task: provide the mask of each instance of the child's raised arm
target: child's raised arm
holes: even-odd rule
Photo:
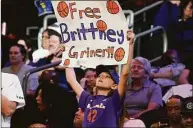
[[[135,34],[130,30],[128,30],[127,34],[127,38],[129,42],[128,41],[129,49],[129,54],[128,58],[127,63],[123,65],[123,67],[120,77],[120,79],[118,87],[118,91],[121,98],[122,98],[125,92],[127,84],[127,82],[129,78],[128,78],[130,71],[131,64],[133,56],[134,42],[134,38]]]
[[[82,92],[83,92],[83,88],[81,86],[78,82],[76,78],[76,76],[73,68],[66,68],[66,77],[68,82],[79,98]]]

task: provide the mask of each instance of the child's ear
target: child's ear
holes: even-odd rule
[[[117,89],[117,85],[115,84],[111,86],[112,91],[113,90]]]

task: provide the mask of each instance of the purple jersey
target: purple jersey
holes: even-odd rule
[[[119,95],[118,90],[115,90],[112,96],[108,97],[108,96],[99,95],[95,96],[90,95],[85,91],[83,91],[80,97],[79,103],[79,107],[83,109],[84,111],[84,116],[83,127],[89,128],[102,127],[106,127],[110,128],[114,127],[118,127],[119,121],[120,113],[122,106],[122,100],[121,100]]]

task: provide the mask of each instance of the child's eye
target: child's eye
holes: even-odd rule
[[[112,78],[109,76],[103,75],[99,75],[98,78]]]

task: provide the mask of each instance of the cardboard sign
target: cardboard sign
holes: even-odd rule
[[[57,19],[60,25],[62,40],[63,43],[65,43],[66,49],[63,54],[63,58],[62,65],[70,67],[95,67],[100,64],[107,65],[112,65],[125,64],[127,60],[128,56],[128,43],[126,38],[128,29],[125,16],[118,2],[118,1],[109,0],[105,1],[61,1],[55,1],[53,0],[52,3]]]

